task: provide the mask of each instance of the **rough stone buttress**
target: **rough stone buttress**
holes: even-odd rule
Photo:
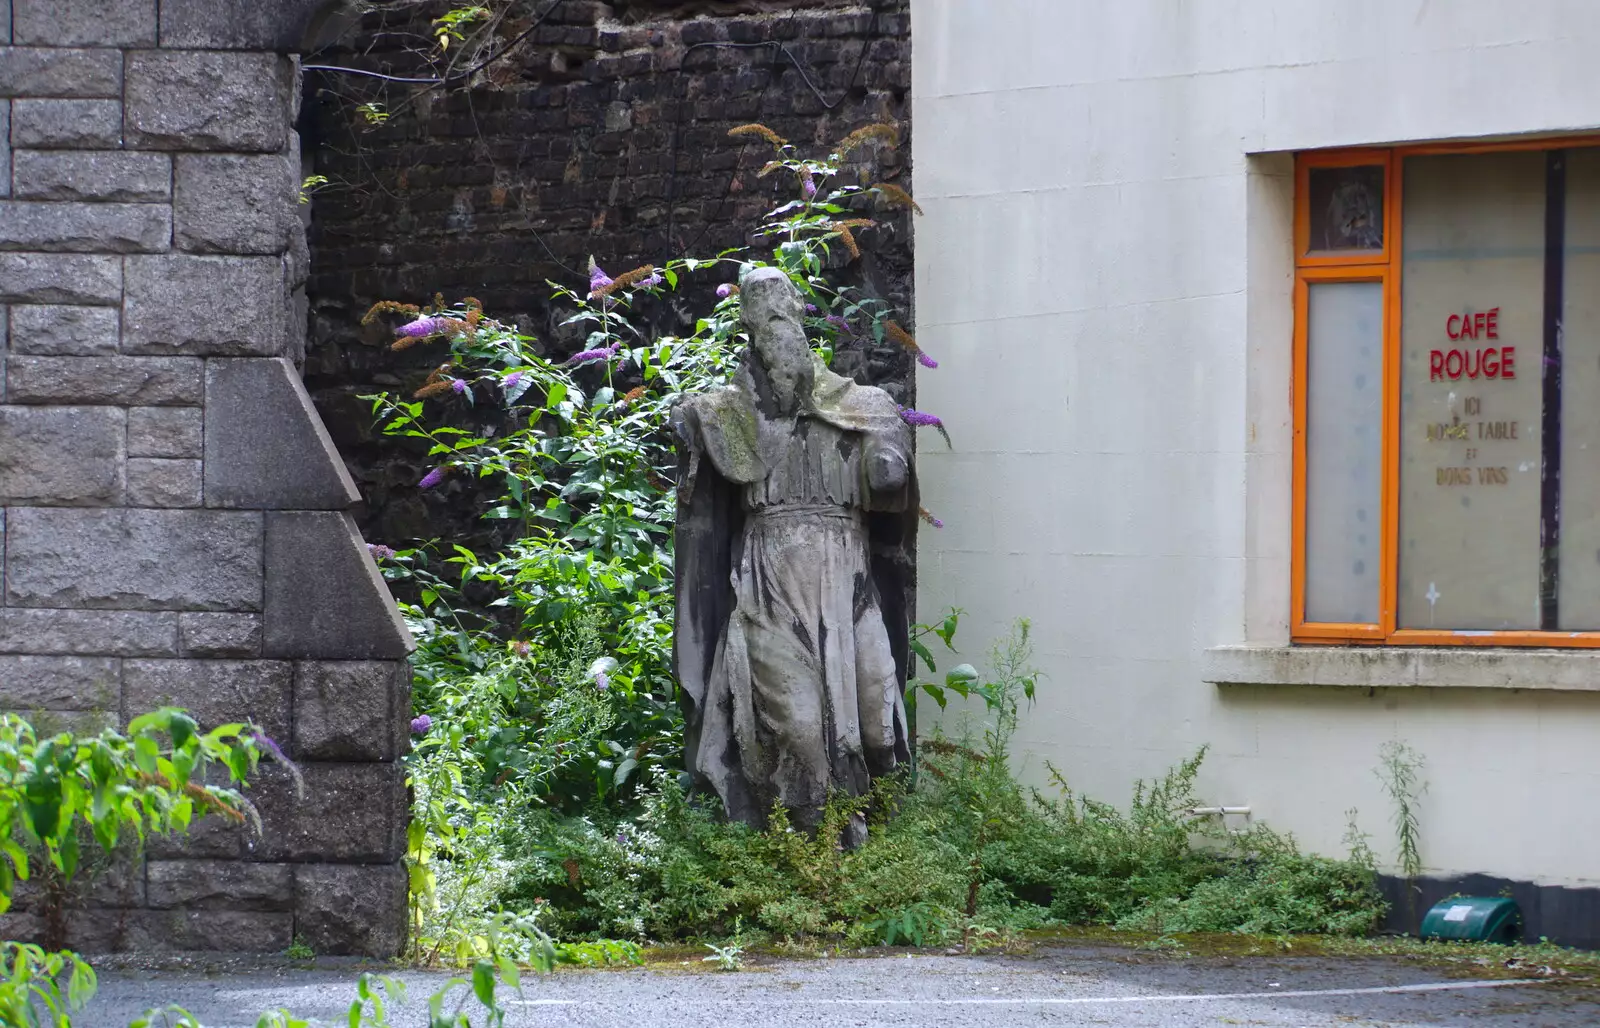
[[[303,351],[307,255],[298,205],[297,50],[320,0],[0,0],[0,426],[0,490],[5,545],[0,610],[0,705],[75,729],[115,724],[163,703],[186,706],[205,724],[246,718],[262,725],[299,766],[306,788],[298,798],[287,773],[267,763],[250,793],[266,826],[259,837],[204,823],[187,839],[153,839],[142,854],[110,860],[66,914],[66,943],[90,952],[124,949],[283,950],[297,935],[318,952],[393,955],[404,943],[406,798],[400,763],[409,711],[408,635],[348,511],[360,500],[289,359]],[[0,937],[27,938],[47,916],[35,891],[0,921]]]

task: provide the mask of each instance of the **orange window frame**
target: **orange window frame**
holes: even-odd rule
[[[1301,152],[1297,154],[1295,171],[1292,399],[1293,423],[1292,469],[1291,640],[1308,644],[1600,648],[1600,632],[1419,630],[1397,628],[1399,507],[1403,169],[1405,157],[1421,154],[1470,153],[1600,146],[1600,135],[1467,144],[1433,144],[1403,147]],[[1374,624],[1308,622],[1305,617],[1308,358],[1308,286],[1325,281],[1377,281],[1383,286],[1382,366],[1382,462],[1380,478],[1381,523],[1378,622]],[[1310,173],[1313,168],[1374,166],[1383,168],[1383,249],[1343,254],[1310,252]]]

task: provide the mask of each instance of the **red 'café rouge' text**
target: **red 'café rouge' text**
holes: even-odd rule
[[[1429,361],[1430,381],[1469,379],[1515,379],[1515,346],[1491,347],[1471,348],[1431,349]],[[1485,339],[1497,341],[1499,307],[1484,311],[1449,315],[1446,321],[1446,334],[1452,341]]]

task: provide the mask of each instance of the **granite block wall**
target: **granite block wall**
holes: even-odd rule
[[[52,910],[38,887],[21,891],[15,911],[0,918],[0,938],[37,937],[53,919],[71,946],[90,952],[123,949],[281,950],[299,935],[320,952],[394,955],[404,943],[406,802],[401,764],[409,709],[408,636],[351,516],[360,495],[310,402],[292,359],[303,351],[308,258],[300,212],[297,45],[317,3],[288,0],[13,0],[0,24],[0,703],[48,728],[94,730],[166,703],[185,706],[203,723],[253,720],[297,763],[303,792],[285,769],[267,764],[249,794],[263,815],[260,836],[202,823],[196,832],[99,862],[65,910]]]

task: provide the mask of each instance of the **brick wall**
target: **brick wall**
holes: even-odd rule
[[[469,482],[453,480],[443,489],[420,494],[413,486],[430,465],[423,453],[372,435],[369,407],[358,395],[382,389],[413,389],[439,359],[437,346],[391,354],[382,325],[363,331],[358,320],[374,300],[477,296],[491,315],[523,325],[560,353],[581,347],[558,327],[548,280],[581,286],[590,254],[613,273],[670,256],[702,256],[745,244],[756,220],[792,182],[755,178],[770,150],[728,139],[728,128],[758,120],[817,154],[860,124],[892,120],[907,136],[899,150],[869,154],[859,173],[910,188],[910,29],[908,0],[835,0],[686,3],[564,1],[514,51],[476,76],[469,87],[431,92],[349,76],[308,73],[305,130],[314,170],[332,181],[312,202],[311,324],[305,371],[309,387],[368,502],[362,525],[370,538],[390,543],[442,534],[469,541],[483,530]],[[429,71],[408,54],[435,9],[370,15],[314,61],[412,75]],[[884,227],[864,233],[864,261],[845,272],[869,291],[909,310],[911,301],[910,215],[884,211]],[[892,347],[841,354],[839,369],[909,397],[910,360]],[[705,281],[687,304],[656,308],[649,316],[662,331],[679,328],[707,303],[714,281]],[[515,11],[501,31],[509,39],[551,4],[539,0]],[[355,106],[372,99],[395,113],[381,125],[370,125]]]
[[[255,720],[298,762],[307,790],[299,797],[284,770],[266,764],[250,795],[264,818],[260,837],[203,823],[190,839],[156,839],[97,868],[64,918],[68,944],[91,952],[123,948],[282,950],[297,933],[322,952],[395,953],[403,940],[406,878],[400,863],[407,812],[400,763],[409,711],[408,638],[348,511],[359,498],[288,357],[303,348],[306,253],[297,201],[296,68],[279,50],[316,3],[277,0],[0,0],[0,387],[0,577],[0,703],[51,729],[111,726],[163,703],[188,707],[203,724]],[[52,917],[35,886],[0,921],[0,938],[31,938]]]

